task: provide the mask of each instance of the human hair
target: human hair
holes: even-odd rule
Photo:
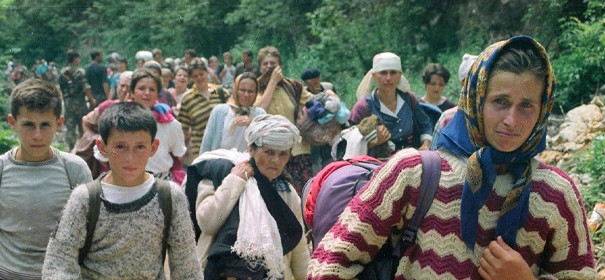
[[[163,75],[167,74],[170,75],[171,78],[173,78],[173,73],[171,69],[169,68],[164,67],[164,68],[161,69],[161,74]]]
[[[442,65],[437,63],[429,63],[429,64],[425,66],[422,72],[422,80],[425,85],[429,84],[431,79],[431,75],[436,75],[441,76],[444,80],[447,84],[450,78],[450,74],[448,70]]]
[[[162,68],[161,64],[154,60],[150,60],[146,62],[145,62],[143,66],[143,68],[149,70],[153,70],[157,71],[158,74],[161,75]]]
[[[160,55],[162,55],[162,53],[161,49],[157,48],[154,48],[152,51],[152,57],[155,58]]]
[[[146,69],[140,69],[138,70],[137,70],[133,73],[130,85],[130,92],[133,93],[137,84],[141,79],[148,78],[152,78],[156,84],[158,93],[163,89],[160,77],[156,75],[150,71]]]
[[[244,54],[250,58],[251,59],[253,58],[253,54],[252,50],[245,50],[241,53]]]
[[[258,63],[261,64],[262,64],[262,62],[265,58],[267,56],[272,56],[276,58],[277,58],[279,64],[281,65],[281,56],[277,48],[276,48],[272,46],[266,46],[268,47],[261,48],[258,52]]]
[[[191,75],[191,71],[189,67],[186,66],[188,65],[182,64],[177,66],[176,66],[174,70],[174,74],[176,77],[177,72],[180,70],[184,71],[189,76]]]
[[[135,132],[142,131],[149,132],[151,142],[154,139],[157,132],[157,124],[154,116],[150,110],[144,106],[136,102],[119,102],[111,105],[104,111],[99,121],[99,133],[104,143],[108,145],[108,139],[112,131],[129,132]]]
[[[495,74],[495,73],[500,71],[505,72],[510,72],[516,74],[520,74],[527,72],[533,74],[541,80],[545,80],[548,75],[548,65],[545,57],[543,56],[535,45],[528,41],[515,41],[517,42],[512,42],[504,47],[500,55],[496,59],[491,70],[488,78],[488,82]]]
[[[102,54],[102,51],[99,49],[96,48],[91,51],[90,56],[91,60],[96,60],[96,58]]]
[[[196,58],[192,60],[190,67],[190,72],[188,73],[192,73],[195,70],[201,69],[205,71],[208,71],[207,66],[201,58]]]
[[[21,108],[25,108],[30,111],[34,111],[43,113],[51,110],[58,119],[61,115],[62,108],[61,93],[57,87],[51,83],[47,81],[39,79],[30,78],[22,82],[15,87],[12,92],[10,98],[11,113],[16,120],[18,116]]]
[[[194,49],[187,49],[185,52],[185,54],[188,54],[193,57],[196,57],[197,53],[196,55],[196,50]]]
[[[68,49],[66,53],[66,58],[68,63],[73,63],[75,59],[80,57],[80,55],[77,50],[73,49]]]
[[[231,57],[229,58],[233,59],[233,55],[229,52],[228,51],[223,53],[223,57]]]

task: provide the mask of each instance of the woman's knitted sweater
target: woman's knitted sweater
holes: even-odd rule
[[[89,195],[86,187],[82,185],[74,190],[65,208],[57,230],[50,239],[43,269],[43,279],[164,279],[164,268],[161,251],[164,228],[164,217],[158,201],[157,187],[153,186],[148,193],[133,202],[121,204],[112,204],[102,199],[99,217],[93,237],[92,245],[81,267],[78,263],[79,249],[83,247],[86,235],[86,213],[89,207]],[[195,252],[194,236],[185,195],[177,185],[171,183],[172,213],[171,226],[169,231],[167,257],[169,264],[171,279],[202,279],[200,267]]]
[[[421,160],[418,152],[412,149],[406,149],[397,153],[382,167],[371,181],[353,198],[332,229],[325,236],[314,253],[308,271],[308,279],[353,279],[380,249],[393,229],[402,230],[411,218],[418,202],[421,168]],[[474,251],[469,251],[460,235],[460,207],[467,163],[447,151],[440,150],[442,175],[434,200],[418,231],[416,242],[406,249],[397,269],[396,279],[479,279],[478,266],[484,250],[492,240],[496,239],[495,232],[497,221],[503,212],[512,207],[520,192],[512,192],[507,196],[512,187],[512,175],[498,175],[492,192],[484,206],[480,209],[476,243]],[[516,248],[536,276],[541,278],[596,279],[595,264],[586,224],[586,217],[579,193],[573,182],[563,170],[533,160],[531,190],[529,201],[529,214],[522,228],[517,231]]]

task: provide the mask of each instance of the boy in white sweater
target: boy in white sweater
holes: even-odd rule
[[[80,251],[86,245],[88,212],[90,207],[89,191],[94,194],[90,184],[80,186],[75,189],[68,201],[56,231],[50,238],[43,270],[43,279],[164,279],[163,262],[167,252],[171,279],[202,279],[200,268],[196,255],[194,236],[185,195],[175,183],[169,184],[171,206],[171,216],[165,217],[160,194],[166,183],[145,172],[145,167],[149,158],[156,152],[160,141],[154,137],[157,130],[156,121],[150,110],[135,102],[122,102],[110,106],[104,113],[99,123],[99,129],[102,140],[96,140],[101,153],[108,159],[111,171],[98,179],[101,189],[98,219],[88,251]],[[170,219],[169,229],[165,238],[165,228],[166,217]],[[166,247],[164,252],[164,239]]]

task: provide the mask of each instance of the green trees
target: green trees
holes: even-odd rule
[[[77,47],[83,55],[83,64],[88,62],[87,52],[94,47],[101,47],[107,53],[116,51],[130,58],[139,50],[161,48],[165,55],[182,56],[184,49],[193,48],[202,56],[218,55],[228,50],[235,54],[236,60],[243,49],[257,50],[267,45],[275,45],[282,53],[286,75],[296,78],[304,68],[312,66],[322,69],[324,79],[334,82],[349,104],[354,100],[353,93],[359,80],[371,66],[372,56],[378,52],[393,51],[402,57],[404,69],[415,91],[421,95],[424,91],[418,73],[427,62],[440,62],[455,75],[461,56],[465,53],[477,53],[493,41],[520,34],[532,35],[546,46],[554,61],[559,83],[560,108],[566,109],[589,97],[605,80],[603,47],[604,3],[596,0],[506,0],[494,1],[472,0],[455,1],[451,0],[349,0],[290,0],[280,1],[258,0],[151,0],[147,1],[75,0],[0,0],[0,56],[12,55],[29,66],[39,57],[63,63],[65,50],[69,47]],[[456,98],[457,86],[454,79],[446,90],[449,97]]]

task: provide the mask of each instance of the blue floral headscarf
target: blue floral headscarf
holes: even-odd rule
[[[514,185],[506,200],[496,227],[496,235],[501,236],[508,245],[515,248],[515,242],[518,229],[522,227],[528,215],[528,210],[530,189],[531,169],[530,163],[532,158],[545,149],[546,143],[546,127],[549,114],[553,108],[555,88],[555,77],[545,49],[535,40],[526,36],[518,36],[491,45],[482,52],[469,71],[469,75],[461,92],[458,106],[459,110],[448,125],[444,128],[437,144],[437,148],[443,147],[460,156],[468,157],[467,173],[462,195],[461,210],[461,235],[468,249],[474,249],[477,231],[479,211],[486,201],[492,191],[496,176],[495,165],[508,164],[514,179]],[[545,60],[548,68],[548,72],[542,97],[539,117],[533,131],[523,145],[513,152],[501,152],[490,146],[485,137],[483,109],[485,104],[487,92],[487,81],[494,64],[504,48],[514,42],[526,42],[535,48]],[[515,206],[514,199],[519,198]]]

